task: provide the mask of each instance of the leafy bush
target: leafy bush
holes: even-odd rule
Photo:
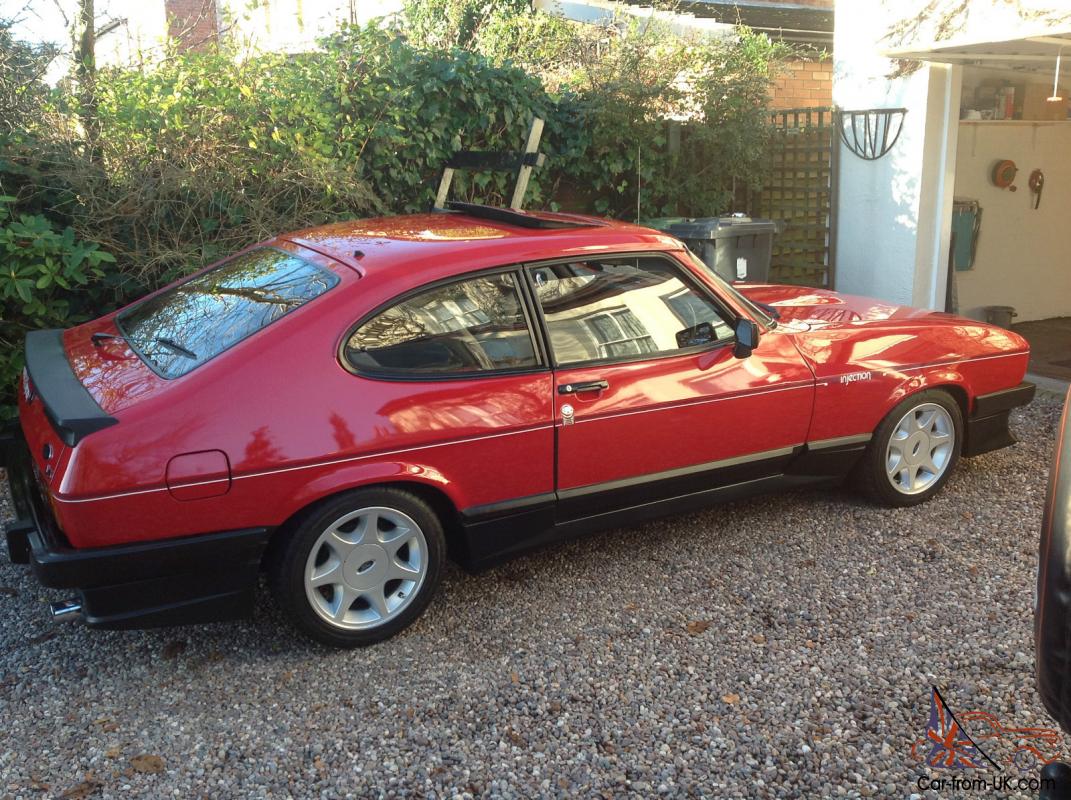
[[[34,126],[36,115],[47,96],[47,88],[42,79],[49,65],[57,53],[50,45],[33,44],[17,39],[12,33],[10,21],[0,19],[0,136],[6,136]]]
[[[735,185],[760,186],[767,172],[767,93],[779,61],[789,54],[786,47],[742,27],[731,38],[683,38],[658,19],[623,17],[606,26],[574,25],[538,12],[526,15],[492,15],[476,36],[475,47],[499,63],[519,63],[538,74],[563,97],[558,107],[570,115],[566,128],[574,138],[574,158],[552,165],[564,190],[557,199],[582,210],[629,218],[674,215],[707,216],[731,210]]]
[[[101,265],[114,263],[113,255],[101,250],[97,244],[78,239],[70,226],[59,231],[44,215],[13,214],[10,209],[15,197],[0,196],[0,307],[0,419],[12,417],[14,410],[14,385],[23,365],[23,339],[27,331],[40,328],[67,327],[97,314],[105,272]]]
[[[0,273],[0,342],[11,355],[0,356],[0,414],[6,413],[23,331],[45,325],[66,325],[97,314],[253,242],[286,230],[367,214],[424,211],[431,205],[444,162],[457,150],[517,150],[535,113],[547,122],[541,147],[549,163],[533,175],[526,201],[530,207],[561,207],[629,218],[675,214],[708,215],[730,210],[735,184],[757,185],[764,175],[766,87],[784,49],[744,29],[730,39],[684,41],[656,22],[627,19],[605,26],[582,26],[529,9],[526,0],[413,0],[398,28],[346,27],[324,40],[315,53],[250,55],[222,45],[216,52],[172,53],[151,69],[102,69],[95,78],[95,116],[90,126],[79,121],[79,101],[65,85],[52,91],[39,80],[49,54],[14,40],[0,23],[0,194],[8,195],[0,221],[7,261]],[[501,204],[513,189],[511,174],[456,174],[453,197]]]
[[[151,72],[109,71],[100,73],[96,82],[99,138],[94,159],[83,156],[75,129],[67,132],[68,141],[58,149],[53,172],[64,182],[78,187],[78,203],[68,210],[78,232],[97,241],[117,256],[121,267],[139,287],[153,287],[256,241],[283,231],[373,212],[380,207],[361,174],[360,162],[340,144],[337,122],[330,107],[321,104],[322,87],[309,82],[309,66],[303,59],[271,54],[240,60],[224,52],[174,58]]]
[[[406,0],[403,13],[406,32],[411,42],[421,49],[443,50],[474,47],[478,40],[486,39],[486,28],[505,18],[528,17],[531,11],[531,0]]]
[[[467,50],[433,51],[416,49],[392,33],[371,28],[350,28],[326,40],[321,63],[333,79],[326,102],[339,118],[339,139],[350,144],[353,158],[361,160],[362,173],[386,208],[395,213],[425,211],[431,206],[444,163],[458,149],[491,150],[517,150],[523,141],[532,113],[553,121],[556,133],[546,137],[544,150],[554,157],[571,134],[558,126],[556,105],[536,77],[508,64],[496,65],[481,55]],[[512,189],[512,177],[502,174],[457,174],[454,197],[500,203]],[[537,206],[546,200],[541,176],[536,175],[531,186],[530,202]]]
[[[467,50],[437,52],[414,49],[392,31],[353,27],[326,39],[320,52],[298,55],[262,54],[240,59],[232,52],[176,56],[149,72],[102,70],[96,80],[99,139],[92,159],[86,156],[77,127],[59,118],[53,136],[30,157],[10,159],[27,168],[46,151],[50,186],[77,186],[77,197],[59,206],[79,233],[114,253],[131,290],[151,288],[253,242],[286,230],[362,215],[424,211],[430,206],[443,164],[456,149],[517,149],[533,112],[551,119],[546,148],[553,158],[562,152],[556,143],[568,138],[554,102],[535,77]],[[470,184],[463,175],[456,183],[454,196],[499,202],[511,188],[509,175],[478,175]],[[529,196],[536,205],[547,201],[538,175]]]

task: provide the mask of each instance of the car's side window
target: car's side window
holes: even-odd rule
[[[562,365],[673,352],[693,347],[732,341],[733,335],[729,315],[686,278],[681,268],[658,256],[604,258],[534,267],[530,270],[537,297],[542,309],[556,363]]]
[[[532,333],[528,323],[517,278],[513,273],[480,276],[436,286],[406,298],[359,326],[345,343],[344,356],[352,367],[360,371],[418,376],[455,373],[460,374],[532,368],[539,366]]]

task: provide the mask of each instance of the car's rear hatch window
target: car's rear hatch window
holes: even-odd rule
[[[164,378],[178,378],[338,284],[338,276],[291,253],[272,248],[259,248],[239,255],[211,270],[149,298],[119,315],[116,323],[129,344],[150,367]]]

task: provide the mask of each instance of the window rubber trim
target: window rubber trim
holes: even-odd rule
[[[443,278],[426,283],[401,293],[380,304],[362,316],[345,331],[337,347],[336,357],[340,365],[350,374],[373,380],[424,383],[478,379],[536,374],[550,371],[549,352],[533,313],[533,298],[528,295],[523,264],[511,264],[477,270]],[[351,363],[346,354],[346,344],[357,330],[383,312],[411,298],[440,287],[495,275],[512,275],[535,356],[538,362],[536,366],[515,368],[459,372],[411,372],[388,370],[375,370],[359,367]]]

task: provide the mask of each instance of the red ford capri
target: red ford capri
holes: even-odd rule
[[[300,630],[321,642],[346,647],[380,641],[409,625],[432,600],[448,553],[470,569],[484,567],[543,543],[759,492],[840,482],[849,474],[872,500],[897,507],[921,503],[940,490],[959,459],[1010,445],[1009,411],[1031,400],[1027,342],[1012,332],[963,318],[809,288],[726,284],[672,237],[637,226],[565,214],[521,212],[454,203],[450,212],[357,221],[302,231],[256,245],[114,313],[79,327],[30,333],[19,397],[20,425],[6,439],[5,457],[19,519],[6,530],[10,557],[31,566],[43,585],[68,592],[52,613],[103,628],[131,628],[234,618],[251,612],[259,574],[265,570],[277,601]]]

